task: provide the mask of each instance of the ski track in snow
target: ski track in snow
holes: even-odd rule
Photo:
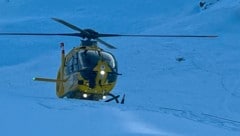
[[[140,106],[135,110],[145,110],[155,112],[159,112],[167,114],[170,114],[178,117],[183,118],[201,123],[207,124],[230,130],[239,131],[240,131],[240,121],[236,121],[224,118],[209,114],[203,113],[197,113],[190,111],[175,109],[168,108],[164,107],[158,107],[149,109],[145,107]],[[220,86],[229,94],[225,96],[224,100],[223,105],[226,111],[228,111],[228,101],[232,95],[233,96],[237,97],[239,96],[234,95],[234,92],[227,88],[224,81],[224,75],[220,72],[208,70],[207,68],[204,68],[200,66],[196,63],[194,59],[196,57],[192,56],[193,57],[185,56],[191,59],[190,60],[190,61],[195,68],[201,70],[201,71],[216,75],[217,76],[221,79]],[[180,54],[186,54],[180,50],[181,49],[170,47],[172,46],[167,46],[169,49],[174,50]]]
[[[227,119],[209,114],[203,113],[198,113],[190,111],[175,109],[164,107],[148,108],[140,106],[139,107],[133,108],[129,108],[128,111],[129,109],[136,110],[143,110],[153,112],[157,112],[159,113],[172,115],[177,117],[182,118],[200,123],[201,123],[222,128],[229,130],[238,131],[240,132],[240,121],[236,121],[228,119]]]

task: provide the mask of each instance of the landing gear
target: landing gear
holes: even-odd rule
[[[124,104],[125,100],[125,93],[119,102],[120,95],[115,95],[110,93],[105,95],[91,94],[84,93],[76,91],[72,91],[74,92],[70,92],[65,96],[68,98],[72,98],[86,100],[98,101],[101,100],[106,99],[106,96],[110,96],[111,97],[103,102],[110,102],[114,100],[115,100],[116,103]]]
[[[117,102],[115,103],[119,103],[118,97],[119,99],[120,95],[116,95],[116,96],[110,93],[107,95],[113,97],[107,100],[104,101],[106,102],[110,102],[114,100]],[[121,100],[120,104],[124,104],[125,100],[125,94],[124,94]]]

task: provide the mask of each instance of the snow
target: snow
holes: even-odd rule
[[[5,136],[22,135],[110,135],[125,135],[192,136],[210,136],[214,135],[223,136],[240,136],[240,130],[240,73],[239,44],[240,0],[210,0],[206,2],[215,2],[203,11],[199,6],[200,1],[192,0],[179,1],[175,0],[137,0],[106,0],[102,1],[94,0],[43,1],[37,0],[0,0],[0,32],[49,32],[53,33],[64,32],[73,32],[72,30],[51,20],[52,17],[60,18],[83,28],[92,28],[100,32],[107,33],[142,34],[193,34],[198,35],[207,34],[220,36],[213,39],[189,38],[104,38],[104,40],[116,46],[118,50],[111,50],[118,60],[119,70],[123,75],[119,77],[117,85],[112,92],[116,94],[126,94],[126,103],[122,105],[108,103],[66,99],[58,99],[55,94],[55,84],[31,81],[33,77],[45,77],[54,78],[60,65],[60,53],[59,42],[65,42],[67,51],[79,44],[79,39],[66,37],[38,37],[0,36],[0,43],[1,47],[0,54],[0,84],[1,88],[0,103],[0,133]],[[175,61],[180,57],[185,58],[184,62]]]

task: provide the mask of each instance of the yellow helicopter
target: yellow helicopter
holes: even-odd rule
[[[113,54],[109,52],[105,51],[98,46],[97,42],[101,43],[111,49],[117,49],[114,46],[98,38],[101,37],[114,37],[118,36],[141,37],[191,37],[212,38],[218,36],[204,35],[139,35],[117,34],[107,34],[99,33],[91,29],[82,29],[67,22],[63,20],[55,18],[52,18],[53,20],[66,26],[78,32],[76,33],[0,33],[0,35],[24,35],[47,36],[69,36],[78,37],[82,38],[80,47],[75,47],[65,56],[64,43],[61,43],[60,46],[62,50],[61,57],[61,65],[58,72],[56,79],[43,78],[37,77],[32,79],[36,81],[41,81],[52,82],[56,83],[56,95],[60,98],[65,98],[63,97],[81,99],[98,101],[103,99],[106,103],[114,100],[118,103],[124,104],[125,98],[125,93],[122,98],[119,102],[120,95],[115,95],[111,93],[111,92],[116,84],[118,75],[119,75],[117,61]]]

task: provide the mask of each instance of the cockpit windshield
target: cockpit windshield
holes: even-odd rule
[[[95,84],[95,78],[97,74],[97,73],[92,70],[97,66],[97,65],[100,60],[104,61],[108,64],[112,71],[111,73],[108,73],[108,77],[107,78],[109,83],[116,81],[117,77],[117,64],[115,59],[113,55],[107,52],[102,51],[88,50],[81,50],[77,52],[67,61],[66,62],[65,66],[66,68],[65,70],[66,74],[70,74],[76,72],[80,72],[82,77],[90,82],[89,84],[93,87]]]
[[[109,67],[114,71],[112,72],[117,72],[117,66],[116,61],[113,55],[109,54],[111,53],[100,51],[102,52],[91,50],[81,50],[71,57],[69,61],[67,61],[66,66],[67,67],[66,69],[68,74],[75,72],[78,72],[84,70],[88,70],[92,71],[97,64],[99,60],[102,60],[108,63]]]
[[[102,59],[102,60],[107,62],[111,68],[115,69],[116,67],[116,63],[114,58],[111,54],[106,52],[102,52],[89,50],[87,51],[82,51],[78,52],[80,70],[81,69],[89,68],[92,69],[97,65],[98,61]]]

